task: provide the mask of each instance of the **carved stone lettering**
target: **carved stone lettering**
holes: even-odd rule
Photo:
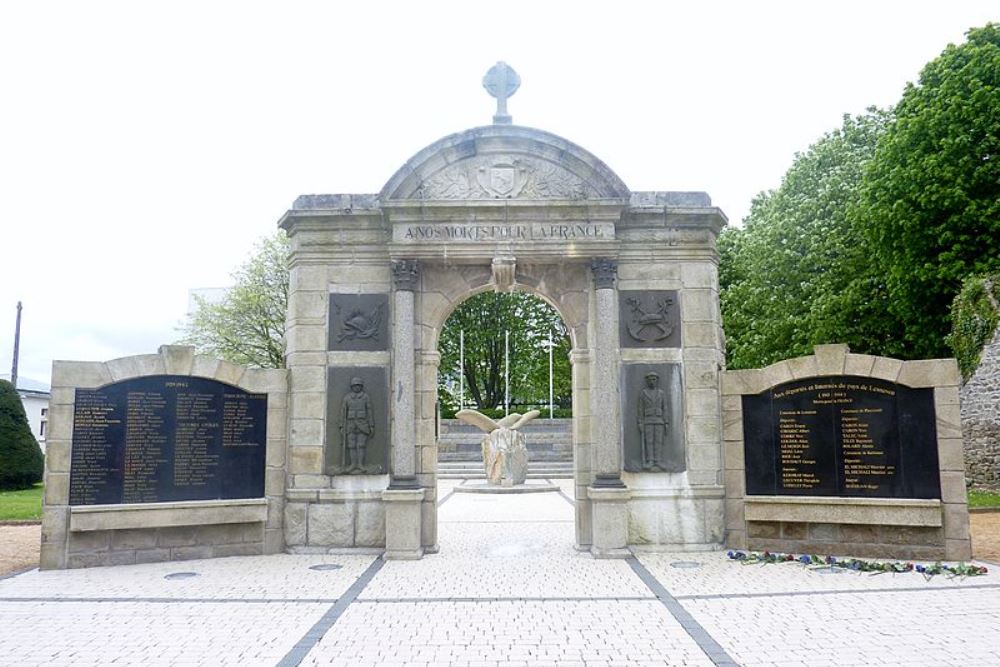
[[[466,243],[560,243],[590,241],[613,241],[615,237],[614,222],[568,222],[564,223],[525,223],[503,224],[450,223],[400,224],[393,227],[393,241],[397,243],[417,244]]]

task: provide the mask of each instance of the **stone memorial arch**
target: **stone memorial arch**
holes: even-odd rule
[[[285,369],[249,369],[195,354],[193,347],[163,346],[158,353],[99,362],[54,362],[42,528],[41,567],[56,568],[282,552],[327,553],[349,548],[409,560],[448,546],[438,544],[436,406],[440,335],[447,318],[463,300],[485,290],[532,292],[557,309],[571,335],[575,545],[597,557],[620,557],[638,549],[768,548],[899,557],[968,558],[971,554],[959,414],[959,372],[954,360],[903,361],[848,352],[846,346],[820,345],[815,354],[757,369],[724,372],[716,241],[726,217],[700,192],[632,192],[600,159],[550,132],[511,125],[505,102],[520,82],[513,70],[498,62],[483,83],[499,101],[493,124],[447,136],[421,151],[397,170],[378,194],[303,195],[279,221],[291,241]]]
[[[703,192],[632,192],[601,160],[575,144],[545,131],[511,125],[503,103],[492,125],[457,133],[435,142],[406,162],[377,194],[303,195],[280,221],[291,241],[289,306],[286,332],[289,379],[289,441],[283,530],[289,551],[350,547],[385,547],[387,558],[416,558],[438,550],[436,495],[437,445],[435,431],[439,336],[448,316],[465,298],[488,289],[530,291],[554,306],[572,334],[576,546],[602,558],[625,555],[628,547],[704,547],[722,544],[724,492],[722,477],[720,371],[724,358],[718,295],[716,236],[727,220]],[[361,441],[365,449],[363,469],[349,468]]]

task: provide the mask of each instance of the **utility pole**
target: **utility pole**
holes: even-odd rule
[[[20,329],[21,321],[22,305],[21,301],[18,301],[17,306],[17,310],[15,334],[11,375],[11,380],[16,392],[17,387],[18,367]]]

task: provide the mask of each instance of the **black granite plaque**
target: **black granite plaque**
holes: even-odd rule
[[[681,365],[676,363],[656,364],[632,364],[622,364],[621,378],[622,413],[624,444],[623,468],[630,472],[683,472],[686,468],[684,441],[683,401]]]
[[[163,502],[263,497],[266,444],[267,395],[251,393],[207,378],[161,375],[127,380],[91,390],[76,389],[69,495],[71,505]]]
[[[329,304],[328,349],[332,351],[384,351],[388,349],[389,339],[388,333],[389,317],[388,294],[330,294]]]
[[[619,292],[620,346],[626,348],[664,348],[681,346],[681,333],[678,292],[673,290],[659,291],[636,291],[624,290]]]
[[[933,389],[915,389],[883,380],[850,376],[829,376],[788,382],[756,395],[743,396],[746,479],[748,495],[803,495],[863,497],[940,498],[940,491]]]
[[[389,415],[387,369],[383,367],[333,367],[328,370],[326,449],[326,468],[328,474],[388,474]]]

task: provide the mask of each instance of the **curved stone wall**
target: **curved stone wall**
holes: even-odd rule
[[[252,369],[197,354],[188,346],[162,346],[156,354],[120,358],[106,362],[58,361],[53,362],[48,449],[46,459],[41,554],[41,569],[82,567],[282,552],[284,548],[282,525],[285,485],[287,398],[287,377],[285,369]],[[268,394],[264,498],[78,506],[69,506],[69,495],[76,389],[94,389],[116,382],[157,375],[170,375],[208,378],[251,392]]]

